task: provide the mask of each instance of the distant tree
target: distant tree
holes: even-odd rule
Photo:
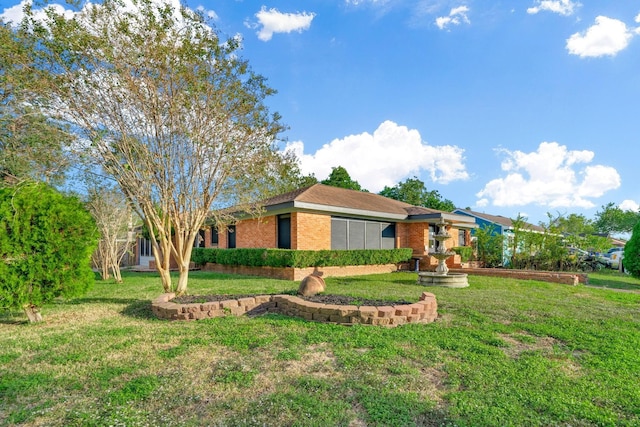
[[[102,184],[94,184],[89,187],[86,205],[96,223],[100,236],[98,245],[93,255],[93,262],[100,271],[102,280],[107,280],[112,276],[117,283],[122,283],[122,278],[120,268],[120,264],[125,255],[129,253],[135,241],[133,229],[133,211],[123,194],[115,187]]]
[[[474,230],[474,239],[473,243],[477,259],[482,262],[484,267],[490,268],[503,266],[503,236],[497,233],[494,225],[483,227],[481,227]]]
[[[30,15],[23,24],[24,32],[16,34],[38,48],[30,50],[37,71],[52,81],[38,90],[44,110],[77,133],[87,162],[92,162],[115,181],[151,234],[152,248],[164,290],[186,293],[192,248],[206,219],[212,215],[217,225],[232,220],[231,214],[222,208],[232,205],[250,213],[273,183],[272,174],[278,174],[283,159],[279,151],[277,137],[283,129],[279,115],[270,113],[264,100],[276,92],[267,86],[265,78],[253,72],[238,53],[241,43],[236,37],[223,41],[202,15],[188,8],[142,0],[129,3],[116,0],[105,0],[98,3],[84,1],[71,3],[84,7],[70,19],[50,13],[44,23]],[[170,274],[172,259],[178,264],[178,281],[175,287]]]
[[[594,223],[595,229],[599,232],[611,234],[616,233],[630,233],[634,228],[640,219],[640,212],[636,212],[628,210],[624,211],[613,203],[612,202],[601,207],[602,210],[596,213]]]
[[[442,197],[437,190],[428,191],[424,183],[415,176],[399,183],[393,187],[386,186],[379,194],[383,196],[408,203],[417,206],[421,206],[433,209],[445,211],[449,212],[455,210],[455,204],[451,201]]]
[[[78,198],[61,194],[45,184],[26,183],[12,188],[0,188],[0,308],[23,309],[31,322],[41,321],[40,307],[58,297],[74,297],[84,294],[93,282],[94,275],[90,265],[90,259],[98,237],[94,221]]]
[[[355,190],[360,191],[364,191],[359,183],[351,178],[349,174],[345,168],[341,166],[332,167],[332,171],[327,179],[321,181],[321,183],[327,185],[342,188]]]
[[[556,228],[556,232],[579,235],[582,234],[591,234],[596,232],[593,220],[587,219],[584,215],[572,213],[566,216],[559,213],[554,219],[549,213],[549,219],[553,222],[553,226]]]
[[[640,278],[640,221],[634,227],[632,234],[624,249],[624,257],[623,261],[624,269],[631,273],[631,275],[637,278]]]

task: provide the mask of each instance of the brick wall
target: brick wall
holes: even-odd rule
[[[451,269],[450,272],[466,273],[469,275],[477,275],[509,278],[527,280],[533,280],[572,285],[576,285],[579,283],[588,284],[588,276],[586,273],[564,272],[560,272],[533,270],[522,270],[493,268],[464,268],[460,269]]]
[[[207,263],[202,269],[206,271],[211,271],[228,274],[234,274],[264,277],[286,280],[299,281],[318,270],[322,272],[324,277],[342,277],[373,274],[380,274],[398,271],[398,265],[394,264],[374,265],[348,266],[315,267],[299,268],[284,267],[280,268],[272,267],[262,267],[236,266]]]
[[[291,219],[291,245],[292,249],[305,250],[327,250],[331,249],[331,217],[328,215],[323,215],[299,212],[293,212]]]
[[[277,313],[301,318],[311,321],[349,325],[358,324],[374,325],[392,327],[409,323],[429,323],[435,321],[437,317],[437,302],[434,294],[427,292],[423,292],[418,302],[411,304],[378,307],[370,306],[340,305],[333,305],[309,302],[299,297],[290,295],[264,295],[213,302],[186,304],[178,304],[170,301],[176,296],[172,293],[164,294],[152,301],[152,311],[158,318],[170,320],[194,320],[218,317],[223,317],[229,315],[238,316],[250,314]]]
[[[236,225],[236,248],[277,248],[276,216],[267,216],[258,218],[239,221]]]

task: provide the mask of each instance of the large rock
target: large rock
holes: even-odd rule
[[[326,287],[324,279],[316,273],[307,276],[301,281],[300,286],[298,290],[298,294],[304,296],[312,296],[325,291]]]

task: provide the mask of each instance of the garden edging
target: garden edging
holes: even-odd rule
[[[164,293],[152,301],[152,310],[155,316],[161,319],[174,320],[195,320],[228,316],[228,315],[239,316],[250,314],[275,313],[302,318],[307,320],[328,323],[347,325],[361,324],[393,327],[408,323],[431,323],[437,318],[437,302],[434,294],[427,292],[423,292],[418,302],[410,304],[390,306],[378,306],[335,305],[310,302],[294,295],[260,295],[251,297],[212,302],[181,304],[170,302],[175,297],[175,293]]]

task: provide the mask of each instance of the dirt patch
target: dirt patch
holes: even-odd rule
[[[386,306],[405,305],[414,303],[415,301],[398,300],[394,301],[380,300],[346,296],[340,295],[317,295],[305,297],[300,295],[295,295],[303,300],[318,303],[337,305],[376,306],[374,307]],[[223,301],[233,299],[248,298],[263,294],[246,294],[242,295],[190,295],[175,297],[171,302],[182,304],[213,302]]]
[[[523,352],[528,351],[534,351],[539,350],[552,353],[554,344],[558,342],[553,337],[536,337],[526,334],[518,334],[516,337],[504,334],[500,334],[500,338],[510,345],[507,347],[502,347],[502,349],[508,356],[516,358]]]

